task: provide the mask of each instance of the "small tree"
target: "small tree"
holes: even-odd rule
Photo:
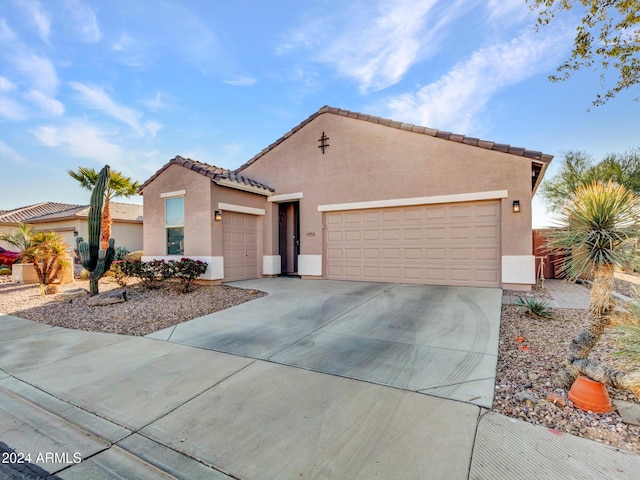
[[[636,0],[527,0],[532,11],[537,12],[537,27],[546,26],[563,13],[571,11],[580,11],[581,20],[576,29],[571,56],[557,68],[558,75],[553,75],[548,78],[554,82],[568,80],[574,72],[584,69],[601,70],[601,82],[605,84],[605,72],[612,70],[618,74],[616,86],[609,87],[603,95],[597,94],[593,102],[595,106],[602,105],[622,91],[640,85],[640,27],[640,6]]]
[[[22,258],[24,262],[32,263],[37,274],[41,285],[45,287],[45,294],[50,293],[48,286],[58,280],[63,268],[70,264],[66,258],[68,245],[64,242],[63,238],[55,232],[35,231],[30,238],[30,244],[23,252]]]
[[[599,183],[578,187],[572,200],[565,206],[562,216],[563,226],[551,232],[549,246],[552,251],[566,255],[562,268],[565,275],[572,280],[584,275],[593,277],[588,317],[578,334],[572,341],[568,350],[564,369],[556,378],[557,384],[568,389],[580,372],[602,383],[618,388],[632,390],[640,394],[640,372],[620,372],[588,359],[589,355],[610,322],[610,316],[614,308],[613,291],[614,269],[618,267],[627,267],[636,261],[633,249],[635,241],[640,235],[640,198],[620,185],[609,182],[605,184]]]
[[[541,194],[547,204],[550,211],[556,211],[562,209],[565,203],[572,198],[579,187],[598,182],[605,183],[611,181],[624,186],[630,191],[640,194],[640,149],[632,149],[631,151],[620,154],[609,154],[602,161],[596,162],[587,152],[572,151],[566,152],[561,164],[559,173],[553,177],[545,180],[541,187]]]

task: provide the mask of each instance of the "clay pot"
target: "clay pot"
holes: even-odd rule
[[[574,406],[582,410],[589,411],[596,413],[606,413],[611,411],[611,401],[604,385],[580,374],[573,384],[568,394],[568,398],[573,402]]]

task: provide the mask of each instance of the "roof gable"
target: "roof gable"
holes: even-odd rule
[[[326,114],[331,114],[368,122],[392,128],[430,136],[440,139],[467,145],[531,159],[532,163],[532,188],[534,192],[542,180],[542,176],[553,156],[541,152],[499,143],[421,126],[401,122],[374,116],[327,106],[323,107],[264,149],[234,171],[240,172],[256,161],[321,115]]]
[[[209,178],[215,183],[222,186],[244,190],[248,190],[265,195],[269,195],[274,192],[274,189],[268,186],[247,177],[240,175],[233,171],[180,156],[177,156],[166,164],[147,180],[143,183],[139,189],[139,193],[142,193],[145,188],[163,172],[172,165],[176,165],[184,167]]]

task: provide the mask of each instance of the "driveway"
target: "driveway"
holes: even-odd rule
[[[234,286],[265,291],[268,296],[148,335],[153,338],[277,363],[461,401],[489,408],[492,404],[497,356],[502,291],[498,289],[355,282],[323,281],[278,278],[234,282]]]

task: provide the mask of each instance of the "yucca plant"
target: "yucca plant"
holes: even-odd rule
[[[617,332],[621,335],[618,337],[619,349],[615,355],[625,359],[636,365],[640,365],[640,300],[635,302],[631,306],[629,316],[623,322],[617,326]]]
[[[551,232],[549,246],[553,252],[566,256],[562,267],[564,276],[572,280],[588,275],[592,280],[588,318],[568,349],[565,368],[556,380],[560,386],[568,388],[580,372],[595,380],[619,388],[628,389],[632,383],[637,386],[640,373],[617,372],[596,362],[589,361],[588,357],[610,321],[610,315],[614,309],[613,292],[614,271],[616,267],[629,267],[636,260],[633,246],[640,235],[640,198],[622,186],[610,182],[586,185],[577,188],[571,201],[566,204],[561,215],[562,226]]]
[[[518,306],[525,310],[526,314],[533,317],[543,319],[550,319],[553,317],[551,309],[548,304],[544,301],[533,297],[525,297],[519,296],[514,303]]]

